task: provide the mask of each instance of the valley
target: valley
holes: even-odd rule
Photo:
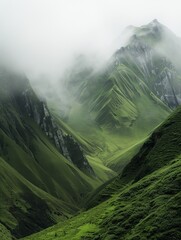
[[[180,207],[181,195],[180,187],[181,183],[181,147],[181,110],[179,106],[181,101],[181,66],[178,60],[181,52],[181,40],[165,26],[156,20],[152,20],[149,24],[138,27],[129,26],[126,31],[132,32],[125,46],[121,46],[101,68],[95,70],[87,61],[85,56],[79,56],[64,76],[64,82],[57,86],[56,92],[52,86],[47,96],[41,95],[41,89],[23,74],[6,67],[0,67],[0,186],[1,190],[0,199],[0,239],[5,240],[19,239],[28,240],[51,240],[55,239],[68,240],[79,240],[83,239],[106,240],[116,239],[133,240],[177,240],[181,238],[181,233],[179,224],[181,220],[181,211]],[[61,100],[66,96],[67,102]],[[60,95],[61,90],[65,96]]]

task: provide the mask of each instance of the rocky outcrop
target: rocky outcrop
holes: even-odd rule
[[[154,91],[156,92],[157,96],[169,106],[172,108],[177,107],[180,103],[178,99],[179,99],[179,96],[180,94],[177,88],[175,90],[174,81],[177,76],[177,74],[175,70],[173,65],[165,58],[164,58],[161,60],[162,70],[161,72],[160,69],[155,67],[155,69],[153,72],[153,74],[155,77]]]
[[[92,168],[89,164],[89,163],[85,157],[83,152],[79,144],[77,144],[73,138],[69,135],[65,135],[64,138],[64,142],[65,140],[66,145],[70,158],[75,165],[81,170],[84,172],[88,173],[87,174],[95,176],[95,174]]]
[[[49,138],[64,157],[75,165],[82,171],[94,176],[95,175],[93,170],[86,158],[81,148],[77,142],[70,136],[63,133],[62,131],[56,123],[55,120],[49,111],[49,110],[45,101],[39,100],[31,88],[26,88],[21,94],[16,96],[16,100],[22,112],[25,113],[35,121],[41,128],[44,131],[48,138]]]
[[[23,147],[25,151],[31,151],[27,148],[26,143],[28,144],[28,139],[25,139],[23,132],[24,130],[20,123],[18,117],[20,116],[25,122],[27,116],[34,120],[36,122],[59,151],[66,159],[74,164],[81,170],[91,175],[95,175],[93,170],[83,153],[82,149],[79,145],[71,136],[64,134],[60,127],[57,125],[55,120],[51,114],[49,110],[45,101],[39,99],[33,90],[28,79],[24,75],[4,69],[0,67],[0,107],[2,110],[1,114],[3,114],[9,119],[9,123],[3,122],[2,123],[0,119],[0,126],[3,131],[14,140]],[[14,106],[20,114],[16,117],[12,117],[11,110],[10,106]],[[5,108],[3,104],[6,104],[7,108]]]

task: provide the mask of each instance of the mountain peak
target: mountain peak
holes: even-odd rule
[[[148,25],[141,26],[144,28],[146,27],[147,28],[154,31],[157,30],[155,31],[160,31],[162,29],[163,25],[156,19],[152,20]]]
[[[135,39],[137,44],[141,39],[141,43],[143,39],[146,39],[146,42],[148,42],[148,40],[153,42],[156,40],[159,40],[162,35],[163,32],[165,32],[165,27],[156,19],[153,20],[147,24],[140,27],[129,28],[130,30],[130,41],[127,42],[131,43],[129,42],[135,43]],[[154,41],[152,41],[153,39]]]
[[[158,20],[156,19],[155,19],[150,23],[159,24],[160,24]]]

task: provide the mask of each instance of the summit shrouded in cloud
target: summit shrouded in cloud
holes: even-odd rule
[[[41,240],[80,240],[84,239],[99,240],[176,240],[181,239],[180,223],[181,219],[180,209],[181,135],[181,60],[181,23],[179,1],[147,0],[30,0],[0,0],[0,240],[24,239]]]
[[[124,38],[121,33],[128,25],[133,24],[138,27],[156,18],[175,32],[179,36],[181,36],[180,28],[181,22],[179,7],[180,2],[178,0],[168,1],[158,0],[160,1],[140,0],[136,1],[130,0],[126,1],[110,0],[87,1],[79,0],[75,1],[71,0],[52,1],[48,0],[29,1],[19,0],[14,1],[10,0],[0,0],[0,48],[1,56],[11,59],[11,64],[15,65],[32,76],[42,74],[51,75],[52,80],[62,73],[69,66],[76,55],[82,54],[86,55],[95,60],[100,64],[110,57],[113,52],[122,45]]]

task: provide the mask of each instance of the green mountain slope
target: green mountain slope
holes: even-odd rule
[[[10,232],[6,229],[8,228],[5,228],[1,223],[0,225],[0,236],[2,240],[12,240],[12,239]]]
[[[167,117],[170,111],[170,110],[163,102],[158,99],[139,76],[131,69],[120,63],[119,65],[111,69],[105,74],[102,73],[87,80],[79,79],[77,94],[78,94],[68,111],[66,118],[63,119],[63,122],[78,135],[86,142],[89,143],[89,147],[82,145],[84,150],[88,157],[98,159],[105,165],[119,172],[124,168],[116,168],[119,164],[124,167],[126,163],[117,162],[117,165],[112,161],[118,154],[121,160],[121,155],[147,137],[149,133]],[[54,113],[59,114],[58,108],[54,104]]]
[[[139,239],[176,240],[181,238],[181,231],[180,227],[181,215],[181,209],[180,205],[181,199],[181,193],[180,189],[181,179],[181,151],[180,147],[181,141],[181,131],[180,127],[181,121],[181,107],[174,114],[157,129],[154,132],[151,137],[147,140],[138,153],[124,170],[121,176],[117,180],[117,190],[115,187],[115,192],[110,199],[91,209],[61,224],[56,225],[35,235],[25,238],[35,240],[44,239],[48,240],[55,239],[73,239],[77,240],[82,239],[118,239],[131,240]],[[110,185],[116,184],[112,182]]]
[[[81,146],[84,151],[89,162],[92,167],[93,168],[96,175],[102,182],[106,182],[110,179],[111,179],[117,175],[117,173],[108,167],[104,165],[102,161],[97,157],[94,154],[92,157],[92,153],[97,151],[97,146],[92,142],[87,139],[87,136],[86,138],[76,131],[75,131],[63,121],[62,121],[60,117],[58,116],[57,118],[56,116],[57,122],[61,128],[64,132],[69,134],[72,135]],[[57,114],[57,112],[55,110],[54,116],[58,115]],[[81,124],[79,125],[82,125],[82,121]]]
[[[68,101],[64,104],[65,99],[57,103],[57,98],[52,97],[48,100],[48,104],[54,112],[62,118],[62,122],[78,136],[79,141],[87,144],[82,144],[84,151],[88,158],[97,160],[104,165],[109,168],[120,173],[126,164],[136,152],[135,146],[144,140],[151,132],[156,127],[167,117],[171,110],[180,104],[181,94],[181,75],[179,61],[181,49],[181,40],[176,36],[167,28],[156,20],[148,24],[140,27],[129,27],[127,30],[131,33],[128,42],[114,53],[110,60],[105,66],[98,70],[94,70],[90,63],[86,63],[86,59],[82,56],[76,59],[75,64],[66,74],[64,88]],[[133,155],[130,154],[130,149],[132,149]]]
[[[160,124],[180,102],[181,92],[179,64],[175,65],[174,59],[163,53],[169,48],[171,52],[176,54],[175,48],[170,48],[170,42],[177,42],[179,47],[179,40],[162,25],[155,20],[149,24],[141,27],[132,29],[133,33],[126,46],[116,51],[106,66],[96,71],[81,63],[85,60],[76,63],[74,67],[67,75],[64,88],[67,102],[58,102],[59,96],[53,93],[52,99],[45,102],[39,99],[31,87],[26,77],[16,73],[0,69],[0,186],[3,190],[0,199],[0,226],[2,238],[11,238],[9,230],[14,237],[19,238],[41,230],[60,221],[58,225],[25,239],[133,239],[139,239],[139,233],[145,239],[180,239],[180,233],[177,224],[180,220],[180,211],[179,207],[180,195],[179,187],[180,181],[180,129],[180,109],[165,123],[158,128]],[[91,209],[72,218],[82,208]]]
[[[83,153],[80,146],[76,142],[70,135],[65,135],[53,119],[45,103],[39,100],[25,77],[17,73],[5,69],[1,69],[0,84],[0,175],[1,180],[0,183],[1,188],[0,203],[1,207],[0,212],[0,223],[10,230],[13,235],[17,237],[21,237],[49,226],[58,221],[66,218],[77,212],[81,206],[81,202],[88,193],[100,185],[107,177],[107,175],[98,178]]]
[[[44,191],[34,185],[28,181],[5,161],[1,157],[0,162],[1,168],[0,172],[1,184],[1,200],[0,198],[2,209],[1,207],[0,215],[1,223],[3,223],[7,228],[11,230],[11,233],[17,237],[30,234],[33,232],[38,231],[51,225],[55,223],[59,219],[65,220],[67,216],[73,214],[76,209],[70,204],[66,203],[61,200],[56,198]]]
[[[156,116],[160,119],[161,115],[166,115],[168,110],[167,107],[162,104],[147,87],[144,83],[132,70],[128,68],[124,65],[120,64],[119,66],[114,69],[98,91],[91,102],[91,112],[95,117],[95,121],[100,125],[105,125],[106,128],[114,128],[120,129],[120,133],[126,133],[126,135],[133,132],[140,128],[140,132],[145,130],[148,131],[147,125],[151,125],[150,128],[151,129],[157,124],[157,120],[155,116],[154,111],[158,113],[157,106],[160,112],[160,116]],[[148,112],[147,116],[145,116],[145,107],[150,110],[151,113]]]

